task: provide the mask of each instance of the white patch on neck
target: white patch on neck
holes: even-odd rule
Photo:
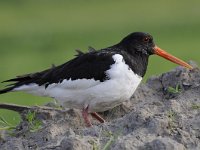
[[[82,109],[89,104],[89,112],[99,112],[107,110],[121,104],[124,100],[129,100],[138,86],[142,79],[142,78],[133,72],[123,60],[123,56],[119,54],[116,54],[112,57],[115,62],[110,68],[110,69],[106,71],[106,75],[108,76],[109,80],[102,82],[92,79],[64,80],[60,83],[56,83],[50,84],[45,90],[45,86],[39,86],[36,84],[25,85],[15,89],[15,91],[20,91],[22,90],[36,95],[52,97],[60,101],[65,107]]]

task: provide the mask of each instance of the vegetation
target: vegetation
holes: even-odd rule
[[[171,133],[176,129],[176,121],[177,113],[172,110],[169,110],[167,115],[168,117],[168,129],[169,129]]]
[[[26,116],[27,122],[28,120],[30,132],[35,132],[42,128],[42,122],[40,120],[36,119],[36,113],[34,112],[29,111],[27,115]]]
[[[200,104],[194,104],[196,103],[192,104],[192,109],[200,110]]]
[[[179,84],[177,84],[175,88],[171,87],[172,86],[168,87],[167,91],[170,93],[175,94],[182,92],[181,91],[181,89]]]
[[[0,130],[11,130],[15,129],[15,126],[14,126],[6,121],[3,117],[0,116]]]
[[[113,133],[110,131],[105,131],[104,133],[106,137],[109,137],[109,139],[106,143],[102,149],[103,150],[109,150],[111,145],[116,141],[121,132],[121,131],[120,129],[117,133]]]

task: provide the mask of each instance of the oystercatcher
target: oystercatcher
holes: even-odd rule
[[[14,82],[4,89],[0,91],[0,95],[7,92],[22,91],[41,96],[45,96],[53,98],[61,102],[64,107],[80,109],[82,110],[82,115],[87,126],[91,126],[92,125],[88,117],[89,113],[101,122],[105,122],[103,118],[99,116],[96,112],[101,112],[112,108],[119,105],[125,100],[129,100],[140,83],[147,70],[148,60],[149,56],[155,54],[192,70],[192,66],[164,51],[154,44],[153,38],[150,34],[141,32],[134,32],[123,39],[116,45],[106,48],[97,51],[93,49],[86,53],[79,51],[75,58],[57,67],[53,66],[52,68],[39,72],[23,75],[3,82]]]

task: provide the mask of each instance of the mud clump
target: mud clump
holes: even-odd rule
[[[7,135],[6,133],[2,133],[0,140],[0,149],[10,149],[21,150],[26,149],[57,150],[64,150],[68,149],[83,150],[95,149],[132,150],[136,149],[143,150],[171,150],[200,149],[200,71],[198,67],[193,64],[194,68],[193,70],[188,70],[180,67],[156,77],[151,77],[145,84],[141,84],[131,99],[131,100],[111,110],[101,113],[107,122],[103,124],[96,122],[92,119],[94,126],[90,128],[85,127],[79,111],[75,110],[65,110],[35,107],[31,107],[20,111],[23,120],[15,130],[13,135]],[[41,127],[32,131],[26,116],[30,112],[35,112],[35,119],[41,121]]]

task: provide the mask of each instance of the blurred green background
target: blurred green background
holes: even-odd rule
[[[143,31],[152,34],[157,45],[178,57],[186,61],[193,60],[200,64],[200,50],[199,45],[200,41],[200,1],[196,0],[190,1],[186,0],[178,1],[171,0],[167,1],[156,0],[152,1],[116,0],[87,0],[83,1],[79,0],[40,0],[36,1],[26,0],[22,0],[14,1],[9,0],[5,1],[0,1],[0,81],[15,77],[17,75],[38,71],[48,68],[53,64],[59,65],[74,57],[75,49],[87,50],[88,45],[97,49],[104,48],[112,45],[120,41],[123,37],[132,32],[137,31]],[[18,93],[9,93],[4,95],[0,95],[0,103],[5,102],[26,105],[40,105],[45,103],[51,99],[34,96],[20,92]],[[150,59],[148,71],[145,79],[150,76],[159,74],[168,71],[177,65],[161,59],[153,55]],[[10,111],[0,110],[0,115],[13,123],[17,123],[19,116]],[[4,88],[5,84],[1,83],[0,88]]]

